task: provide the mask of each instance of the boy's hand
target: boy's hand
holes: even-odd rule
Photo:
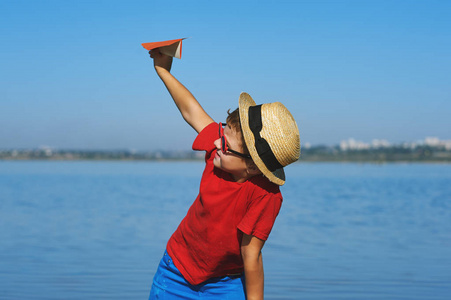
[[[160,49],[153,49],[149,51],[150,57],[153,58],[154,62],[154,67],[157,72],[162,69],[167,70],[169,73],[171,68],[173,58],[170,56],[163,54],[158,50]]]

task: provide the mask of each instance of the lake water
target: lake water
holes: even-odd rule
[[[168,240],[196,196],[203,166],[202,162],[44,162],[31,161],[16,162],[0,161],[0,299],[147,299],[153,276]],[[266,299],[451,299],[451,165],[431,164],[359,164],[297,163],[286,168],[288,181],[282,188],[284,203],[271,235],[263,250]]]

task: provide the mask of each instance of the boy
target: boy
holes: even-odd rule
[[[186,122],[199,134],[193,144],[193,150],[206,150],[206,165],[201,181],[199,194],[177,229],[168,241],[166,251],[155,275],[149,299],[263,299],[263,288],[264,284],[262,255],[261,250],[270,232],[281,207],[282,197],[279,188],[285,181],[283,167],[299,159],[300,151],[299,131],[291,114],[280,102],[257,105],[247,93],[241,93],[239,100],[239,108],[228,115],[226,124],[215,123],[188,90],[170,74],[172,58],[161,53],[156,49],[149,52],[154,61],[154,68],[166,87]]]

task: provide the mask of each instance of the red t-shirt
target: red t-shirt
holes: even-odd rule
[[[242,183],[235,182],[231,174],[213,166],[216,149],[213,143],[218,137],[218,124],[212,123],[202,130],[193,143],[193,150],[206,150],[206,164],[201,181],[199,194],[181,223],[168,242],[167,250],[175,265],[187,281],[194,285],[199,284],[210,278],[240,273],[244,270],[240,249],[243,232],[263,240],[267,239],[280,209],[282,202],[282,197],[278,185],[272,183],[262,175],[255,176]]]

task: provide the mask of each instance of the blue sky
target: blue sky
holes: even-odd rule
[[[187,87],[215,120],[224,121],[228,108],[235,109],[241,91],[249,92],[257,103],[280,101],[291,111],[298,123],[302,143],[333,145],[350,137],[367,142],[376,139],[386,139],[391,142],[418,141],[429,135],[451,140],[451,1],[168,1],[38,1],[2,0],[0,6],[0,148],[32,148],[44,145],[62,149],[134,149],[138,150],[175,149],[189,149],[196,134],[182,119],[163,85],[153,70],[152,62],[141,43],[185,37],[182,60],[174,60],[172,73]]]

